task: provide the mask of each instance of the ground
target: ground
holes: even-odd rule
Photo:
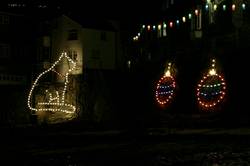
[[[189,165],[201,166],[216,165],[250,165],[250,128],[233,128],[229,129],[221,128],[185,129],[171,128],[147,128],[142,131],[118,130],[68,130],[64,130],[56,128],[36,127],[30,127],[29,129],[25,128],[19,129],[2,129],[2,142],[1,149],[2,153],[1,160],[9,165],[16,163],[19,165],[80,165],[88,166],[111,165],[147,165],[151,166],[172,165]]]

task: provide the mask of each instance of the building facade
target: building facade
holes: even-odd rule
[[[29,118],[29,114],[27,114],[26,105],[23,100],[27,95],[26,89],[28,88],[29,82],[32,57],[34,57],[35,51],[34,46],[33,34],[31,30],[32,28],[32,20],[22,15],[5,12],[0,12],[0,33],[1,37],[0,42],[0,73],[1,105],[2,103],[0,114],[1,124],[6,125],[13,125],[16,123],[27,123]]]

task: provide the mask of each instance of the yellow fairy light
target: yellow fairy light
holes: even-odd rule
[[[75,69],[76,65],[76,64],[71,58],[67,56],[66,52],[65,52],[61,54],[61,55],[58,59],[50,68],[38,75],[33,84],[29,93],[28,98],[27,104],[29,109],[32,111],[50,111],[54,112],[58,111],[66,113],[74,113],[76,109],[77,108],[73,105],[66,103],[65,102],[65,95],[67,88],[67,84],[69,83],[68,79],[69,73],[73,71]],[[65,75],[65,79],[64,86],[61,97],[61,99],[58,91],[55,92],[57,96],[53,97],[51,92],[50,94],[48,90],[44,91],[49,94],[49,100],[45,102],[39,102],[34,108],[31,104],[31,97],[33,93],[34,89],[38,84],[38,82],[43,75],[51,71],[58,73],[54,69],[56,65],[60,62],[63,57],[67,58],[67,60],[73,64],[72,69],[71,67]],[[61,74],[58,75],[62,76]]]
[[[195,15],[197,16],[199,13],[198,9],[195,10]]]
[[[215,69],[211,69],[209,72],[210,75],[216,75],[216,70]]]
[[[217,10],[217,5],[215,3],[213,7],[214,11]]]
[[[168,63],[168,67],[166,73],[165,71],[165,76],[166,76],[170,77],[171,75],[170,71],[171,65],[171,63]]]
[[[232,11],[235,11],[236,7],[236,5],[234,4],[232,4]]]
[[[212,75],[216,75],[215,64],[216,60],[215,62],[215,59],[212,59],[212,66],[211,64],[212,68],[209,70],[209,74]]]
[[[170,75],[171,77],[170,71],[168,69],[165,73],[165,76],[169,77]]]
[[[161,24],[158,25],[158,30],[162,29],[161,28]]]
[[[185,24],[186,20],[186,17],[184,16],[183,15],[182,20]]]
[[[147,27],[148,31],[150,31],[151,27],[149,24]]]

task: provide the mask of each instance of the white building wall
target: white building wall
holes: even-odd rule
[[[115,43],[116,41],[115,36],[115,32],[110,31],[82,28],[82,26],[68,17],[66,16],[62,16],[54,21],[54,25],[55,29],[52,33],[52,58],[54,62],[63,51],[71,52],[76,51],[77,53],[77,57],[75,60],[77,63],[77,69],[72,74],[82,74],[83,68],[94,69],[114,69],[115,67],[116,51],[116,47]],[[70,30],[76,30],[78,33],[78,40],[68,40],[68,37]]]
[[[81,25],[72,20],[66,16],[63,16],[59,18],[54,21],[56,28],[52,34],[52,58],[54,62],[60,55],[63,51],[67,51],[69,56],[71,52],[76,52],[77,57],[71,57],[76,63],[76,69],[71,73],[76,74],[82,74],[83,64],[83,49],[81,31],[82,28]],[[68,39],[70,31],[71,31],[74,30],[77,32],[77,40],[70,40]],[[67,65],[66,61],[64,65]]]

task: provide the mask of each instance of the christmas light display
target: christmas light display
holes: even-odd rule
[[[200,106],[204,108],[212,110],[215,106],[222,102],[225,97],[226,91],[225,93],[226,88],[226,84],[224,78],[220,75],[216,73],[215,64],[215,59],[213,59],[212,62],[212,66],[208,74],[203,77],[198,85],[197,92],[197,99]]]
[[[173,97],[176,85],[174,77],[171,74],[171,69],[170,71],[171,66],[171,62],[170,64],[169,62],[167,70],[164,74],[160,79],[157,84],[155,94],[155,98],[158,104],[165,107],[166,106],[170,103]]]
[[[219,11],[219,8],[222,8],[222,11],[225,12],[228,10],[232,11],[230,12],[236,12],[234,11],[239,10],[246,11],[249,6],[250,5],[244,2],[236,4],[232,4],[231,6],[227,6],[226,4],[220,5],[221,2],[213,1],[215,2],[207,1],[205,5],[204,3],[205,6],[198,9],[190,9],[189,13],[183,16],[176,16],[176,20],[163,20],[157,23],[152,24],[152,25],[148,24],[147,26],[147,30],[150,34],[151,31],[162,31],[164,27],[164,24],[168,25],[168,28],[173,28],[175,27],[174,23],[176,23],[176,25],[179,25],[181,23],[180,18],[182,18],[182,22],[184,25],[187,21],[186,18],[190,19],[189,20],[197,18],[201,14],[202,8],[204,8],[206,13],[209,12],[215,13],[215,12]],[[145,24],[140,27],[140,31],[142,34],[146,28]],[[139,36],[137,35],[133,37],[134,42],[139,40],[141,35]],[[153,27],[153,25],[157,25],[158,25],[158,29]],[[162,37],[162,35],[158,35],[158,37]],[[151,28],[152,27],[154,28]]]
[[[58,111],[66,113],[74,113],[76,109],[76,107],[75,106],[65,102],[65,95],[69,81],[68,76],[69,78],[69,73],[73,71],[75,69],[76,65],[76,63],[69,57],[68,57],[66,53],[62,53],[58,60],[48,69],[40,74],[39,75],[35,80],[32,86],[28,96],[28,100],[27,104],[29,109],[32,111],[47,111],[56,112]],[[39,83],[39,81],[42,77],[44,75],[49,72],[53,72],[62,77],[65,79],[64,86],[61,95],[61,97],[58,91],[54,91],[55,95],[53,98],[53,92],[51,93],[50,94],[49,90],[45,90],[45,91],[44,95],[48,95],[49,96],[49,100],[48,98],[47,101],[42,102],[38,102],[35,106],[32,106],[31,102],[31,98],[33,94],[35,87],[37,87]],[[55,66],[61,61],[64,56],[72,65],[72,67],[67,71],[65,75],[60,74],[59,72],[55,71]]]

